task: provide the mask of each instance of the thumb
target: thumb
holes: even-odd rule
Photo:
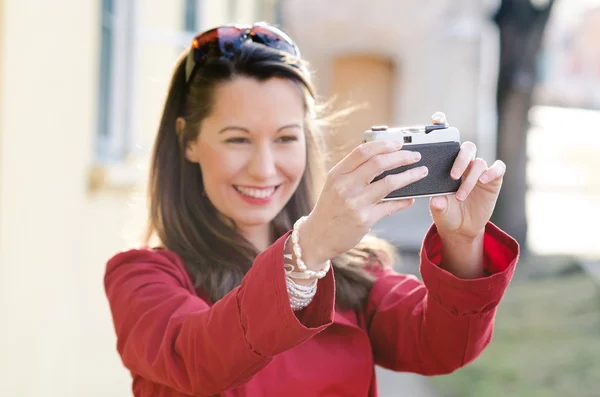
[[[430,210],[434,220],[445,213],[448,207],[448,200],[447,196],[435,196],[437,197],[432,197],[430,200]]]
[[[442,213],[446,211],[448,206],[448,200],[447,196],[443,195],[445,196],[436,196],[431,198],[430,201],[430,208],[432,212],[442,212]]]

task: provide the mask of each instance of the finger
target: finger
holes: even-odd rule
[[[503,177],[506,171],[506,167],[505,163],[500,160],[496,160],[493,165],[489,168],[480,176],[479,181],[483,184],[499,179]]]
[[[377,204],[371,213],[371,222],[375,223],[388,216],[405,209],[411,206],[415,201],[415,199],[401,199],[397,200],[383,201]]]
[[[441,112],[436,112],[432,115],[431,120],[432,120],[432,124],[436,125],[439,124],[447,124],[447,119],[445,113]]]
[[[437,213],[442,213],[446,211],[448,207],[448,196],[444,195],[445,196],[435,196],[430,198],[430,210],[433,216]]]
[[[382,172],[394,169],[398,167],[410,165],[420,161],[421,157],[421,153],[405,150],[400,150],[389,153],[385,153],[374,156],[360,166],[351,174],[354,181],[359,181],[365,185],[367,185],[373,181],[375,177],[381,174]]]
[[[476,185],[480,177],[487,169],[487,164],[482,158],[477,158],[472,163],[466,176],[463,180],[456,194],[456,199],[460,201],[464,201],[468,196]]]
[[[462,177],[467,168],[475,158],[477,149],[474,143],[467,141],[462,144],[458,155],[453,165],[451,172],[451,177],[456,180]]]
[[[387,140],[380,140],[376,141],[372,141],[361,144],[354,149],[338,163],[334,166],[330,172],[330,175],[340,175],[352,172],[361,165],[373,157],[380,154],[389,153],[400,150],[402,147],[402,142]]]
[[[399,189],[424,178],[428,173],[427,167],[423,166],[410,169],[397,174],[390,174],[382,179],[372,183],[365,188],[364,199],[364,203],[376,203],[395,190]]]

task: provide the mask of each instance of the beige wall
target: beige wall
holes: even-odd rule
[[[116,353],[114,333],[102,285],[102,277],[106,260],[140,235],[145,204],[126,188],[143,185],[145,169],[136,171],[136,160],[99,168],[94,166],[93,152],[96,129],[100,31],[99,1],[0,0],[0,319],[0,396],[20,397],[131,396],[131,382]],[[172,67],[183,46],[176,41],[183,19],[180,2],[137,1],[139,30],[145,34],[136,47],[136,79],[134,83],[133,132],[138,149],[137,158],[145,159],[152,141]],[[202,27],[224,22],[226,1],[204,1]],[[93,191],[88,191],[90,169],[104,170],[106,180]],[[254,18],[247,13],[255,8],[246,6],[239,14],[241,20],[249,21]]]
[[[58,395],[62,392],[68,394],[82,370],[91,363],[93,357],[80,356],[80,347],[86,346],[80,337],[82,321],[94,321],[93,313],[86,313],[80,293],[90,287],[80,282],[88,267],[96,263],[83,263],[84,217],[86,208],[85,185],[85,169],[91,158],[92,132],[95,127],[95,93],[98,31],[96,3],[71,0],[58,2],[5,0],[2,39],[4,47],[1,90],[2,94],[2,174],[0,238],[2,273],[2,343],[6,349],[0,357],[0,396]]]
[[[446,112],[452,124],[458,126],[464,139],[477,141],[483,135],[494,135],[494,123],[478,124],[482,98],[488,108],[483,112],[486,116],[494,106],[485,98],[494,97],[494,89],[489,83],[495,80],[495,73],[483,59],[482,46],[496,48],[495,37],[488,34],[492,24],[486,20],[495,6],[494,2],[477,0],[464,1],[459,4],[448,0],[437,0],[424,6],[419,3],[388,0],[372,0],[367,7],[359,0],[332,1],[326,2],[318,0],[289,0],[284,3],[284,20],[289,31],[298,42],[304,56],[313,64],[318,76],[317,80],[324,94],[332,95],[333,63],[337,57],[349,54],[361,54],[388,57],[394,61],[398,75],[393,82],[393,125],[426,123],[437,109]],[[482,86],[490,89],[484,92],[479,91]]]
[[[357,71],[350,76],[339,76],[345,72],[335,68],[336,61],[346,56],[387,58],[395,65],[388,87],[378,89],[380,97],[389,98],[390,125],[424,124],[429,122],[434,111],[443,111],[447,114],[449,123],[459,128],[462,139],[474,141],[478,146],[479,155],[491,163],[495,160],[495,143],[496,122],[495,99],[498,53],[498,34],[489,17],[500,3],[496,0],[469,0],[458,2],[450,0],[437,0],[426,3],[389,0],[370,0],[367,5],[363,0],[287,0],[283,3],[283,18],[286,28],[296,41],[316,72],[316,81],[321,94],[326,97],[338,95],[348,87],[355,87],[354,101],[367,101],[384,106],[381,99],[373,101],[378,95],[375,89],[359,89],[377,80],[380,87],[387,71],[378,71],[365,64],[361,73]],[[387,219],[374,229],[382,236],[399,244],[404,249],[418,249],[431,222],[427,200],[418,200],[411,208]],[[381,124],[382,114],[364,112],[349,120],[343,131],[352,137],[346,141],[358,143],[365,125]],[[345,153],[351,149],[351,145],[345,145]],[[345,84],[339,84],[340,79],[346,79]]]
[[[3,123],[3,117],[4,105],[3,107],[4,92],[2,89],[4,73],[4,64],[5,40],[3,40],[5,23],[5,14],[4,9],[5,7],[4,0],[0,0],[0,223],[2,219],[3,212],[2,197],[3,199],[2,188],[3,162],[1,156],[3,152],[3,143],[4,131],[2,127]],[[0,286],[2,286],[3,272],[4,266],[0,260]],[[0,256],[2,252],[2,245],[3,241],[2,234],[2,229],[0,226]],[[2,303],[4,300],[4,295],[2,295],[2,290],[0,290],[0,308],[3,308]],[[0,350],[0,358],[2,355],[2,350]],[[2,313],[0,310],[0,316]]]

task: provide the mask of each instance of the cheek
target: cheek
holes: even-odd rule
[[[282,164],[281,168],[288,178],[298,182],[304,174],[306,167],[306,155],[305,150],[303,147],[302,150],[298,150],[293,153],[288,153],[284,156],[282,156],[282,160],[280,164]]]
[[[236,156],[228,155],[227,151],[220,150],[209,145],[202,145],[199,149],[199,160],[204,185],[207,192],[214,191],[220,189],[222,185],[230,183],[231,179],[239,170],[242,166],[241,164],[242,160],[240,156]]]

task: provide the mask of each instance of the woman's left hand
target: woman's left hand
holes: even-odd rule
[[[472,241],[482,237],[485,231],[485,227],[491,217],[500,191],[506,167],[502,161],[498,160],[489,168],[485,160],[476,157],[477,148],[474,143],[466,141],[461,145],[461,149],[451,171],[451,175],[454,179],[463,178],[459,189],[455,195],[431,197],[430,202],[430,210],[440,236],[443,240],[447,238],[455,240]],[[433,117],[433,123],[445,123],[445,114],[436,112]]]

